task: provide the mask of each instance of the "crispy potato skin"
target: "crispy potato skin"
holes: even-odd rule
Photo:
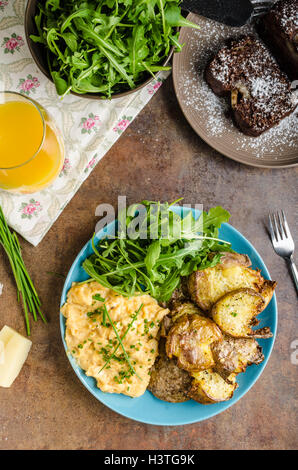
[[[230,382],[225,381],[218,373],[211,369],[208,369],[195,374],[192,374],[194,378],[193,382],[188,394],[190,398],[200,403],[205,404],[209,404],[216,403],[229,400],[232,398],[234,392],[238,385],[237,384],[234,376],[230,376]]]
[[[215,361],[215,365],[214,370],[220,374],[224,379],[229,381],[230,374],[237,374],[245,371],[247,367],[252,364],[259,364],[264,360],[264,356],[262,352],[262,349],[254,338],[234,338],[225,334],[223,340],[224,341],[213,343],[211,347],[213,356]]]
[[[256,317],[264,308],[265,302],[261,295],[252,289],[246,288],[242,288],[231,292],[222,297],[213,307],[211,311],[211,317],[224,333],[237,338],[247,338],[256,335],[256,331],[252,330],[251,325],[255,325],[259,323]]]
[[[252,332],[251,337],[263,339],[266,339],[272,337],[273,335],[269,327],[263,327],[263,328],[256,330],[252,330]]]
[[[275,289],[277,285],[276,281],[266,280],[265,280],[259,291],[260,294],[263,298],[265,302],[265,309],[271,300],[272,297]]]
[[[177,365],[187,371],[200,371],[214,366],[214,360],[211,351],[210,345],[215,341],[220,341],[222,338],[222,334],[219,328],[211,319],[195,314],[185,314],[176,321],[169,332],[166,343],[166,351],[169,358],[177,357]]]
[[[228,267],[234,266],[235,264],[240,265],[244,267],[250,267],[251,265],[251,261],[248,255],[244,254],[230,252],[226,252],[221,256],[220,265],[227,268]]]
[[[258,270],[254,270],[248,267],[251,265],[250,258],[246,255],[235,253],[227,253],[222,256],[220,263],[213,267],[192,273],[189,277],[188,282],[188,287],[191,298],[202,310],[206,312],[210,311],[213,305],[223,296],[229,292],[241,288],[251,288],[260,293],[263,291],[264,296],[266,296],[267,303],[264,307],[268,304],[273,294],[274,289],[277,284],[273,281],[265,281]]]

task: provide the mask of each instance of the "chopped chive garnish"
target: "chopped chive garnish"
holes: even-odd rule
[[[92,296],[93,299],[99,301],[103,302],[105,301],[104,297],[103,299],[100,294],[96,294]]]
[[[108,359],[104,365],[100,370],[98,373],[99,374],[109,363],[114,356],[119,347],[122,345],[123,353],[125,350],[122,343],[122,342],[125,337],[126,336],[137,317],[139,313],[143,306],[143,304],[141,304],[141,305],[137,311],[136,311],[134,316],[132,320],[129,324],[127,329],[123,335],[121,339],[120,338],[118,334],[118,331],[116,335],[118,340],[118,343],[114,350],[111,354]],[[130,362],[128,358],[129,364],[130,366]],[[134,370],[131,365],[132,370],[134,371]],[[109,320],[111,321],[110,317]]]
[[[116,328],[110,316],[105,304],[104,304],[103,308],[104,308],[105,313],[109,320],[122,349],[127,362],[132,372],[138,376],[140,378],[136,373],[136,372],[133,367],[128,356],[121,339]]]

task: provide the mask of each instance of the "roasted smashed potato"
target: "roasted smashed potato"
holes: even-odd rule
[[[260,364],[265,358],[255,338],[267,338],[273,335],[267,326],[258,330],[253,329],[259,322],[257,317],[270,302],[277,282],[263,279],[259,270],[250,269],[251,261],[247,255],[235,253],[225,253],[218,265],[191,274],[173,296],[170,303],[170,314],[164,318],[161,330],[162,341],[165,341],[165,357],[161,354],[153,369],[152,392],[160,398],[169,401],[184,401],[187,397],[203,404],[207,404],[230,400],[238,385],[236,380],[237,374],[244,372],[250,364]]]
[[[205,316],[204,314],[194,303],[190,302],[175,302],[172,309],[171,310],[171,317],[173,322],[176,322],[178,319],[184,315],[198,314],[199,315]]]
[[[222,339],[222,334],[218,326],[210,319],[194,313],[190,314],[185,314],[179,318],[173,325],[168,334],[166,342],[166,351],[169,358],[177,357],[177,366],[189,372],[196,371],[200,371],[211,367],[215,364],[210,347],[213,342],[218,341]]]
[[[262,352],[262,349],[254,338],[235,338],[225,335],[222,341],[213,343],[211,347],[215,363],[215,371],[221,375],[225,380],[229,380],[230,375],[245,372],[248,365],[255,364],[259,364],[264,360],[264,356]]]
[[[264,307],[268,304],[273,294],[276,284],[274,281],[265,281],[258,270],[254,270],[250,268],[251,262],[247,255],[235,253],[225,253],[221,258],[220,263],[213,267],[207,268],[203,270],[195,272],[189,276],[188,283],[189,292],[193,301],[204,311],[209,311],[216,302],[224,295],[234,290],[241,288],[249,288],[253,289],[257,292],[266,297],[266,303]]]
[[[211,317],[220,328],[222,332],[234,337],[239,337],[246,338],[261,334],[263,330],[252,330],[251,326],[258,324],[256,317],[265,307],[265,301],[259,293],[252,289],[246,288],[242,288],[225,294],[218,302],[217,300],[210,313]]]
[[[171,307],[170,314],[165,317],[164,318],[161,324],[160,335],[162,337],[166,337],[173,325],[178,319],[184,315],[197,314],[205,316],[204,314],[196,305],[191,302],[178,300],[173,302]]]
[[[197,373],[191,373],[194,379],[191,386],[189,393],[189,397],[198,402],[204,404],[210,404],[225,401],[231,399],[235,390],[238,386],[235,379],[235,375],[231,374],[228,381],[224,380],[219,374],[212,369],[208,369]]]

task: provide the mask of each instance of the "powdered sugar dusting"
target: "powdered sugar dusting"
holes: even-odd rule
[[[276,22],[280,24],[281,28],[283,29],[291,40],[297,33],[298,27],[298,16],[297,12],[298,4],[298,0],[290,0],[284,1],[278,1],[273,10],[275,16]]]
[[[230,105],[228,99],[216,96],[206,83],[204,76],[206,66],[212,58],[224,44],[227,38],[236,38],[248,34],[256,34],[251,25],[247,25],[241,28],[232,28],[212,21],[197,17],[197,22],[201,25],[201,30],[187,30],[187,38],[185,46],[188,62],[184,62],[183,67],[179,69],[178,88],[183,102],[188,111],[204,129],[209,137],[214,137],[220,140],[224,134],[236,150],[254,154],[258,159],[262,159],[278,152],[282,155],[290,151],[298,150],[298,121],[296,112],[285,118],[276,126],[265,132],[258,137],[252,137],[242,134],[234,125],[229,115]],[[255,81],[252,85],[251,93],[269,93],[269,82]]]

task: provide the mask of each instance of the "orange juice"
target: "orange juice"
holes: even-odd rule
[[[49,185],[58,175],[62,167],[64,155],[64,148],[62,139],[49,114],[41,106],[29,99],[15,93],[6,92],[5,100],[1,101],[3,94],[0,93],[0,188],[17,193],[31,193],[39,191]]]

